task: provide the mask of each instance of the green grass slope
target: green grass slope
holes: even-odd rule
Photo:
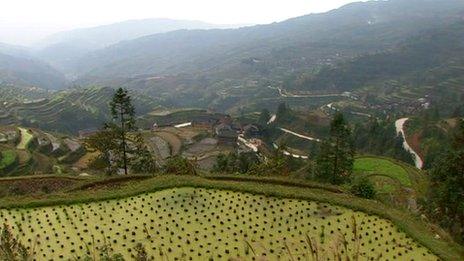
[[[14,165],[17,159],[17,157],[16,153],[12,150],[3,150],[5,151],[0,151],[1,156],[0,157],[0,173],[9,169]]]
[[[354,165],[354,173],[358,175],[362,175],[367,177],[376,176],[385,176],[399,182],[402,186],[411,187],[412,185],[408,172],[401,166],[388,159],[379,158],[373,157],[364,157],[362,158],[356,158]],[[388,189],[389,188],[383,188]]]

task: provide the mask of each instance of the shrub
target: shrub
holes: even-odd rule
[[[374,198],[376,194],[376,192],[373,184],[367,178],[363,178],[354,181],[351,187],[351,191],[354,195],[365,198],[370,199]]]
[[[154,173],[157,171],[157,167],[155,159],[151,154],[147,153],[132,160],[132,164],[131,169],[136,173]]]
[[[180,175],[196,175],[196,167],[194,162],[192,162],[185,158],[180,156],[176,156],[169,158],[166,162],[164,168],[164,172],[166,173]]]
[[[253,165],[259,164],[259,159],[255,153],[231,153],[229,154],[221,154],[217,156],[217,159],[213,169],[214,172],[219,172],[234,173],[238,172],[243,174],[249,172]]]

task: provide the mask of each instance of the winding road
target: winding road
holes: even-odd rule
[[[350,98],[355,99],[354,97],[349,94],[340,93],[328,94],[294,94],[290,93],[285,90],[278,87],[276,87],[268,86],[268,88],[275,90],[276,90],[279,92],[279,96],[287,98],[316,98],[335,97],[346,97]]]
[[[278,128],[283,131],[284,131],[284,132],[295,136],[300,138],[312,141],[321,142],[321,140],[316,138],[311,137],[297,133],[287,129],[283,128]]]
[[[320,142],[321,140],[319,139],[304,135],[300,134],[290,130],[283,128],[281,128],[279,127],[280,130],[284,131],[284,132],[295,136],[301,138],[312,141]],[[269,124],[268,125],[272,123],[276,120],[276,116],[277,115],[273,114],[267,124]]]
[[[282,153],[287,156],[291,156],[295,158],[304,159],[309,159],[309,157],[304,155],[300,155],[291,153],[285,150],[282,150]],[[276,150],[277,149],[279,148],[274,142],[273,145]]]
[[[421,169],[423,168],[423,161],[416,151],[409,145],[406,139],[406,137],[404,129],[404,124],[410,119],[408,118],[400,118],[402,119],[398,119],[395,123],[396,131],[398,135],[402,135],[403,139],[404,139],[403,146],[404,149],[413,155],[415,163],[416,168]]]

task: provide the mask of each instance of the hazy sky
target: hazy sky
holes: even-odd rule
[[[0,42],[28,45],[51,33],[81,27],[94,26],[132,19],[155,18],[166,18],[196,20],[219,24],[253,24],[274,22],[305,14],[322,12],[330,10],[356,0],[1,0],[0,15]]]

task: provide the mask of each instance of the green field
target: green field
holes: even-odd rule
[[[6,151],[1,151],[0,164],[0,171],[10,166],[15,163],[16,159],[16,153],[12,150],[4,150]]]
[[[23,150],[27,149],[28,146],[31,141],[32,141],[33,137],[33,136],[27,129],[23,128],[18,128],[20,131],[20,138],[21,136],[20,142],[17,146],[17,148]]]
[[[275,218],[285,228],[287,221],[294,226],[288,231],[282,229],[282,235],[286,235],[287,245],[295,260],[302,260],[302,256],[295,256],[299,250],[293,249],[291,233],[295,233],[295,237],[304,236],[303,242],[299,241],[301,249],[308,248],[305,232],[310,236],[313,243],[317,243],[322,256],[327,243],[331,247],[338,245],[340,251],[343,237],[337,230],[331,235],[331,230],[338,227],[347,234],[345,238],[351,247],[354,241],[349,236],[353,228],[352,218],[354,213],[359,235],[363,235],[362,240],[366,240],[365,231],[372,229],[374,223],[393,224],[395,232],[391,230],[396,240],[407,240],[425,246],[414,250],[427,249],[442,260],[462,260],[464,248],[450,240],[448,235],[431,228],[425,221],[414,215],[374,200],[368,200],[356,197],[337,187],[311,182],[282,180],[278,178],[218,176],[205,177],[165,175],[153,177],[141,175],[103,179],[90,177],[82,178],[66,178],[59,176],[47,176],[49,193],[40,192],[44,184],[36,181],[42,177],[1,179],[5,186],[20,186],[28,190],[35,189],[36,193],[21,196],[7,195],[0,198],[0,213],[3,214],[2,221],[8,220],[8,224],[14,227],[17,235],[22,238],[30,248],[37,233],[42,234],[47,230],[48,240],[42,236],[40,240],[47,240],[39,248],[37,244],[34,245],[35,252],[42,254],[37,260],[45,260],[41,248],[48,254],[48,245],[59,245],[54,254],[59,261],[59,255],[67,255],[71,243],[66,241],[61,251],[62,238],[68,236],[82,236],[87,243],[91,234],[97,235],[95,226],[99,226],[100,234],[103,226],[111,232],[105,238],[114,234],[123,227],[130,230],[124,233],[128,242],[121,243],[119,236],[115,238],[117,242],[106,240],[107,244],[111,243],[111,247],[126,255],[129,248],[134,247],[139,237],[146,241],[141,241],[151,253],[158,254],[160,245],[165,259],[154,260],[168,260],[166,253],[179,253],[166,237],[161,238],[161,234],[166,235],[178,230],[188,217],[182,212],[185,208],[189,209],[191,223],[202,221],[198,228],[206,226],[208,216],[203,216],[212,211],[217,212],[224,223],[224,227],[216,228],[216,233],[220,233],[221,245],[230,246],[229,238],[235,242],[233,233],[227,233],[229,227],[234,231],[234,222],[242,222],[242,225],[247,226],[271,229],[270,218]],[[203,205],[190,206],[180,200],[182,195],[192,194],[194,189],[198,192],[198,199]],[[246,242],[242,236],[239,251],[244,251],[248,248],[242,244],[249,243],[255,252],[271,250],[267,245],[263,247],[250,241]],[[147,224],[148,231],[152,231],[149,239],[143,237],[144,229],[135,231],[135,236],[132,236],[131,228],[143,226],[143,222]],[[280,211],[277,205],[284,206],[281,202],[286,202],[285,206],[294,206],[291,211],[286,211],[282,221]],[[105,244],[100,236],[100,243],[94,235],[95,240],[92,244],[96,248],[88,250],[92,253],[98,252],[97,248]],[[73,244],[81,251],[87,252],[80,239]],[[261,208],[266,206],[268,200],[275,203],[274,208],[265,210]],[[391,231],[387,227],[377,228],[377,235]],[[174,230],[164,231],[155,227],[159,224],[165,228],[169,225]],[[324,245],[320,246],[321,231],[324,224]],[[264,237],[270,233],[279,233],[274,222],[273,232],[262,232]],[[281,246],[274,242],[272,246],[275,255]],[[253,206],[242,203],[247,194]],[[160,244],[169,241],[171,251]],[[376,242],[376,248],[382,247],[382,240]],[[21,232],[14,220],[21,221]],[[151,218],[155,223],[154,230],[151,229]],[[53,241],[56,232],[60,242]],[[240,221],[235,221],[235,216],[240,213]],[[216,257],[212,260],[227,260],[225,256],[221,259]],[[341,217],[339,224],[336,220],[336,226],[333,220]],[[404,247],[394,243],[395,249]],[[280,260],[291,260],[287,255]],[[67,186],[60,188],[62,183],[66,181]],[[179,235],[184,239],[192,235]],[[268,211],[273,210],[277,213],[270,215]],[[239,209],[234,210],[235,204],[239,204]],[[69,221],[64,213],[64,208],[68,214]],[[178,223],[179,227],[173,224],[172,219]],[[241,195],[242,201],[238,201],[238,195]],[[235,249],[228,252],[235,255]],[[414,260],[428,260],[421,257]],[[70,222],[74,222],[75,226],[69,226]],[[91,216],[89,222],[84,218]],[[112,206],[118,206],[113,212]],[[243,260],[252,260],[251,256]],[[363,243],[358,238],[359,246]],[[27,238],[31,238],[31,242],[27,242]],[[379,252],[370,251],[375,255]],[[397,259],[403,260],[398,254]],[[140,202],[145,202],[143,208]],[[35,213],[41,213],[35,218]],[[165,216],[171,213],[171,218]],[[110,219],[115,219],[114,225]],[[306,223],[305,227],[298,225]],[[307,223],[315,224],[309,227]],[[411,239],[405,239],[407,234]],[[408,255],[413,253],[408,249]],[[255,218],[254,212],[259,213]],[[185,218],[181,223],[180,217]],[[72,255],[71,260],[77,259]],[[294,221],[300,217],[301,221]],[[29,232],[32,227],[34,233]],[[193,256],[194,261],[199,259]],[[160,196],[164,194],[165,200]],[[367,217],[371,222],[365,221]],[[437,232],[441,238],[436,237]],[[117,223],[122,223],[120,228]],[[170,255],[169,260],[174,260]],[[200,260],[210,259],[206,257]],[[302,206],[297,208],[298,203]],[[325,223],[330,220],[331,224]],[[177,201],[176,205],[172,200]],[[401,257],[405,255],[405,250]],[[248,212],[252,213],[249,217]],[[109,221],[112,225],[108,226]]]
[[[354,173],[359,176],[363,176],[368,177],[377,185],[381,192],[393,192],[394,188],[397,184],[407,187],[412,187],[412,183],[408,173],[401,165],[397,164],[392,161],[388,159],[372,157],[364,157],[355,159],[354,168]]]
[[[254,256],[264,255],[274,260],[280,259],[289,260],[292,256],[296,260],[307,260],[310,254],[308,238],[321,249],[330,249],[337,239],[347,243],[347,251],[350,256],[356,252],[356,245],[359,244],[359,253],[362,258],[368,258],[420,260],[437,260],[436,256],[397,229],[390,221],[360,212],[317,202],[293,199],[284,199],[223,190],[184,187],[165,190],[117,200],[62,206],[27,209],[0,210],[0,216],[4,222],[11,225],[20,238],[30,249],[34,249],[37,258],[58,260],[94,254],[94,250],[109,244],[114,252],[122,254],[129,259],[137,242],[145,245],[149,254],[157,260],[179,260],[183,259],[204,260],[226,260],[230,257],[244,257],[249,260]]]

